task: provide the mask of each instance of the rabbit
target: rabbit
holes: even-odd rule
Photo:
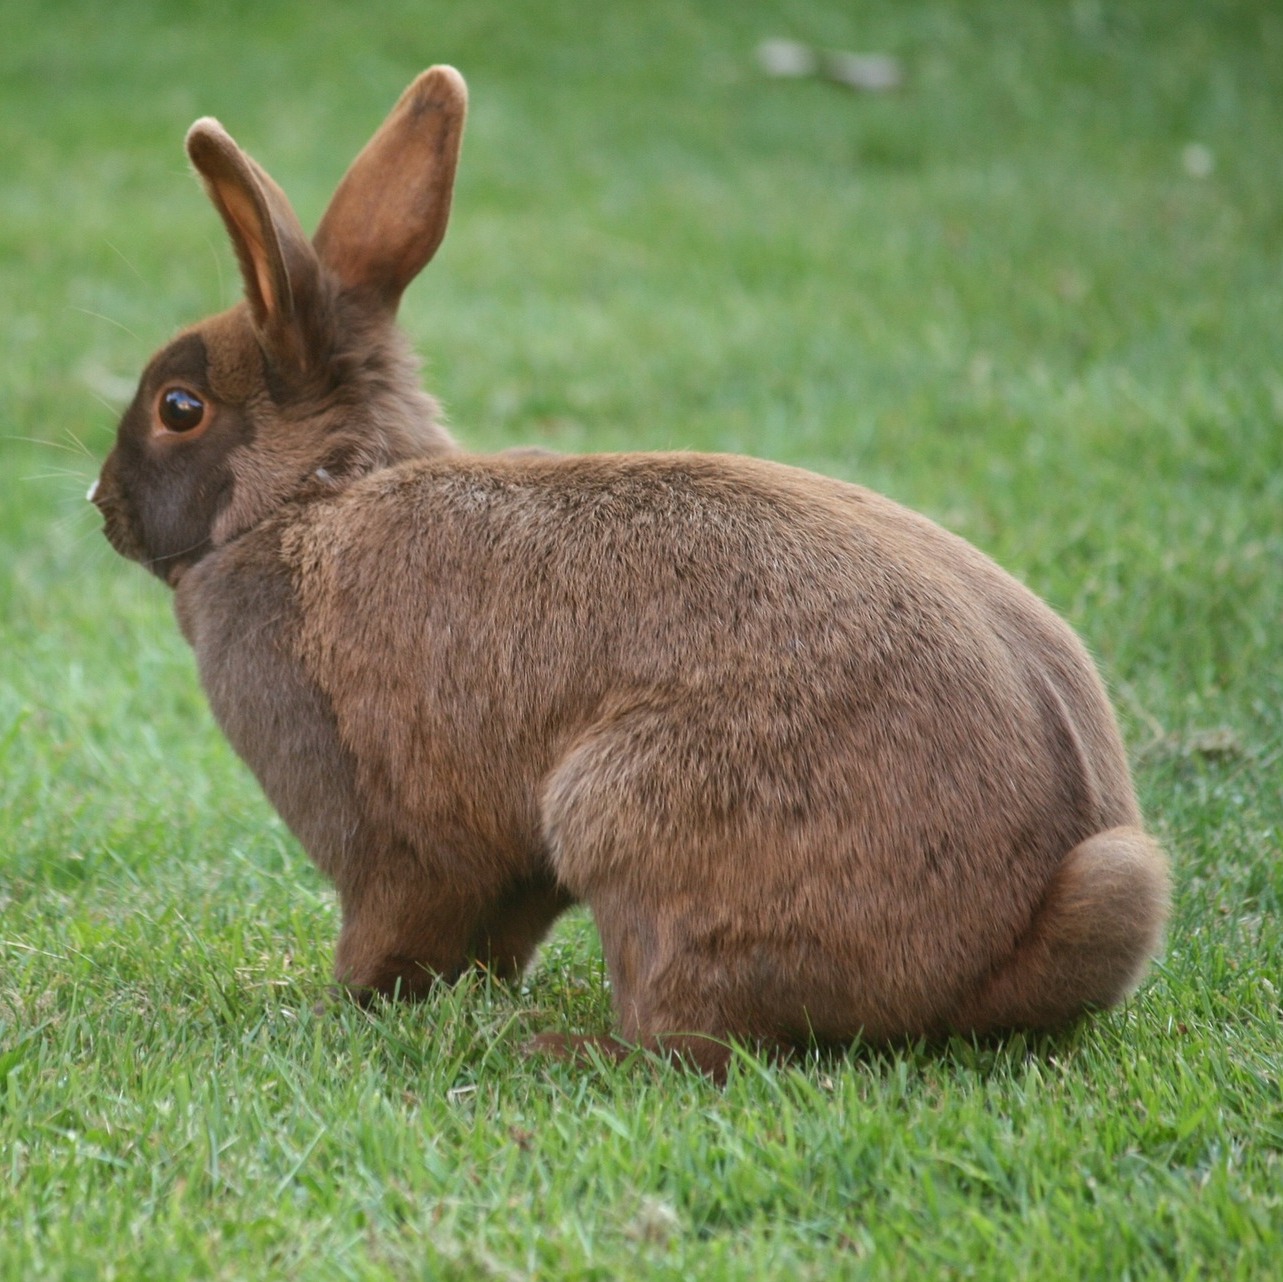
[[[168,583],[215,719],[298,840],[336,887],[342,913],[334,973],[355,997],[418,996],[476,966],[503,980],[520,977],[555,918],[575,902],[591,909],[608,972],[618,1036],[540,1035],[532,1049],[580,1059],[652,1050],[723,1079],[736,1043],[777,1050],[1061,1028],[1132,993],[1161,942],[1169,905],[1168,857],[1143,828],[1115,716],[1092,659],[1050,607],[972,546],[922,516],[859,486],[768,461],[684,452],[573,456],[532,451],[486,456],[465,451],[446,430],[394,320],[402,293],[437,250],[446,228],[467,102],[462,76],[439,65],[418,76],[346,173],[310,242],[281,190],[211,117],[193,124],[185,148],[230,236],[244,281],[244,300],[181,333],[147,365],[92,494],[112,546]]]

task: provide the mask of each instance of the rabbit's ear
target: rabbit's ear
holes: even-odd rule
[[[450,66],[434,66],[417,77],[343,177],[312,241],[319,257],[347,289],[364,293],[380,307],[394,313],[404,289],[432,257],[445,235],[467,104],[467,92],[462,76]]]
[[[187,152],[225,224],[238,257],[253,318],[260,332],[273,344],[290,346],[297,329],[296,317],[302,298],[313,287],[317,274],[316,256],[284,193],[255,161],[241,150],[216,119],[203,117],[190,128],[186,142]]]

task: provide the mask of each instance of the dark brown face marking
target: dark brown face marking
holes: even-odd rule
[[[177,571],[195,562],[210,549],[213,524],[231,497],[233,478],[227,457],[231,449],[253,439],[252,427],[237,406],[218,402],[211,384],[210,353],[199,331],[182,335],[157,355],[144,373],[135,396],[119,425],[116,447],[105,465],[95,501],[104,514],[106,536],[123,555],[139,561],[164,580],[171,582]]]

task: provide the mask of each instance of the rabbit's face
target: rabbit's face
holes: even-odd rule
[[[385,324],[372,324],[335,289],[315,289],[289,344],[265,342],[243,303],[182,333],[151,360],[120,423],[116,443],[90,496],[104,516],[105,535],[120,554],[140,562],[172,585],[197,559],[255,525],[293,497],[333,489],[377,468],[451,447],[449,438],[436,422],[436,403],[419,388],[413,362],[398,332]],[[330,286],[321,272],[313,285]]]
[[[90,496],[103,515],[105,535],[120,554],[138,561],[169,582],[215,545],[217,527],[232,501],[235,488],[234,457],[254,442],[259,415],[255,392],[265,385],[257,345],[243,306],[181,334],[154,357],[142,375],[135,397],[120,421],[116,443]]]
[[[262,349],[244,303],[181,334],[152,358],[119,425],[116,445],[106,461],[91,498],[103,514],[105,535],[119,553],[142,563],[167,582],[174,583],[186,567],[259,520],[301,486],[321,462],[313,460],[327,445],[313,427],[299,431],[297,419],[315,419],[315,377],[292,378]]]

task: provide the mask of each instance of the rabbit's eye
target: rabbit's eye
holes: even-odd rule
[[[164,392],[159,399],[158,412],[161,422],[168,430],[181,433],[191,431],[200,426],[204,419],[206,411],[205,403],[197,396],[186,388],[176,387]]]

